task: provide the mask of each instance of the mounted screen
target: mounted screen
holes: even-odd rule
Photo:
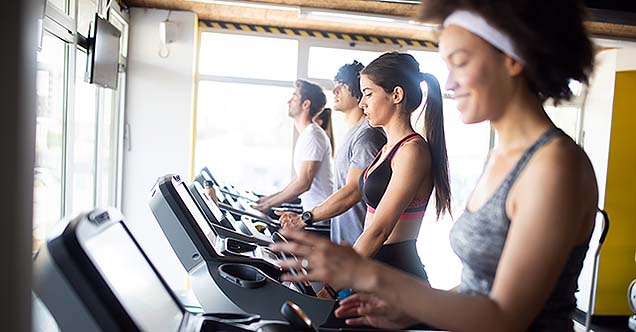
[[[119,66],[119,57],[121,32],[109,22],[96,14],[93,24],[92,35],[88,40],[88,60],[85,80],[90,83],[96,84],[106,88],[117,89]]]

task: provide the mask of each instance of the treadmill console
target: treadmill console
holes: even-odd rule
[[[113,208],[105,210],[99,209],[66,222],[60,232],[52,237],[37,255],[34,264],[34,290],[52,314],[62,331],[130,331],[209,332],[232,331],[238,332],[265,331],[285,332],[298,330],[297,326],[281,321],[262,321],[259,315],[243,313],[213,313],[195,314],[187,311],[152,264],[126,226],[119,211]],[[236,271],[228,270],[231,275],[235,275]]]
[[[123,222],[123,216],[115,209],[93,211],[64,223],[62,232],[50,238],[46,245],[38,254],[34,263],[34,290],[53,315],[62,330],[91,330],[97,328],[106,331],[178,331],[188,320],[184,308],[143,252]]]

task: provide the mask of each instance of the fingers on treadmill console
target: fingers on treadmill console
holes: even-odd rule
[[[278,243],[271,247],[273,250],[291,253],[299,258],[307,258],[309,263],[307,267],[309,272],[306,278],[295,276],[286,276],[287,280],[307,280],[327,282],[338,289],[345,288],[351,288],[352,280],[352,276],[359,272],[358,269],[364,259],[356,253],[352,247],[348,246],[337,245],[317,235],[299,231],[283,231],[282,234],[290,241],[284,244]]]
[[[279,266],[285,270],[289,270],[296,269],[294,270],[299,271],[302,269],[301,262],[294,258],[290,258],[292,259],[286,259],[278,261]]]
[[[334,311],[335,315],[339,318],[352,317],[367,314],[380,314],[381,308],[382,300],[378,299],[374,299],[374,295],[359,293],[351,295],[339,303],[339,307]]]
[[[417,324],[419,321],[408,316],[394,308],[389,307],[387,303],[379,298],[371,294],[365,294],[359,293],[351,296],[340,302],[340,306],[335,312],[336,317],[341,318],[346,318],[346,325],[367,325],[386,329],[395,330],[400,329]]]
[[[283,230],[281,233],[288,239],[288,242],[276,242],[270,245],[270,249],[276,252],[284,252],[293,254],[293,255],[305,257],[310,255],[315,248],[309,243],[304,241],[300,241],[294,237],[288,237],[288,234],[299,233],[305,233],[297,231],[290,232]]]

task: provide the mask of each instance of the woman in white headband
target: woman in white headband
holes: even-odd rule
[[[414,278],[358,256],[349,248],[336,246],[308,235],[295,233],[286,234],[296,242],[276,249],[291,251],[309,261],[309,278],[326,281],[335,287],[352,288],[360,292],[342,301],[336,315],[340,317],[354,317],[347,320],[348,324],[365,324],[391,329],[402,328],[422,322],[447,330],[460,331],[573,331],[572,316],[575,306],[574,294],[593,227],[598,198],[598,191],[594,171],[586,154],[576,143],[554,126],[542,107],[547,98],[557,102],[570,97],[569,81],[573,79],[586,83],[593,66],[593,49],[583,27],[583,6],[576,0],[443,1],[423,0],[421,19],[444,21],[440,41],[440,55],[447,61],[450,72],[446,89],[453,91],[462,121],[466,123],[490,122],[498,134],[498,144],[491,153],[463,214],[457,219],[450,236],[451,244],[464,266],[459,287],[451,291],[437,290]]]

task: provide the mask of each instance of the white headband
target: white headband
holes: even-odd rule
[[[449,15],[444,21],[442,26],[446,27],[449,25],[456,25],[468,30],[485,40],[492,45],[510,56],[521,63],[525,63],[525,62],[516,49],[510,37],[504,33],[498,30],[487,22],[481,15],[465,10],[458,10]]]

